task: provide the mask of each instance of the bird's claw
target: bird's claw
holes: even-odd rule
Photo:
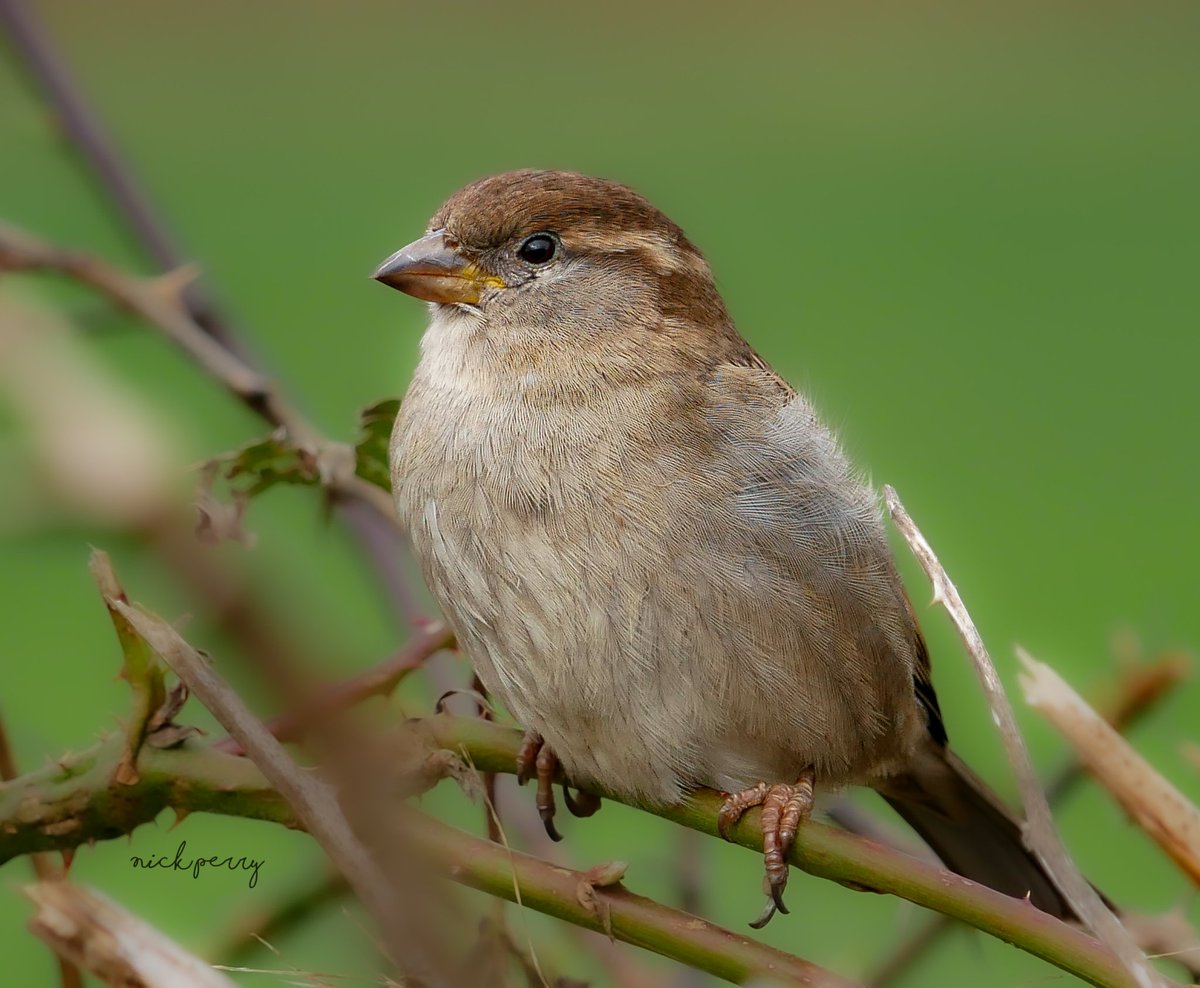
[[[728,841],[732,841],[731,829],[749,809],[762,804],[769,790],[768,783],[761,782],[752,788],[728,795],[718,814],[718,830],[721,837]]]
[[[516,758],[518,783],[522,785],[536,777],[537,785],[535,803],[547,835],[556,842],[562,839],[554,823],[556,808],[553,787],[559,772],[559,762],[553,751],[536,732],[526,731]],[[601,804],[599,797],[581,791],[573,797],[565,781],[563,787],[564,802],[571,813],[578,817],[589,817],[598,810]]]
[[[814,800],[814,775],[809,769],[793,784],[769,784],[762,782],[746,790],[728,796],[718,815],[718,831],[724,839],[731,840],[731,829],[748,809],[761,805],[765,878],[764,882],[769,898],[762,914],[749,925],[757,930],[766,925],[776,912],[789,913],[782,896],[788,880],[787,856],[793,844],[800,823],[811,814]]]
[[[516,756],[516,775],[518,784],[525,785],[533,776],[536,766],[536,759],[543,745],[542,736],[528,729],[524,735]]]
[[[580,790],[573,795],[565,781],[562,787],[564,802],[570,812],[576,817],[582,818],[589,817],[599,810],[601,806],[601,798],[593,794]]]

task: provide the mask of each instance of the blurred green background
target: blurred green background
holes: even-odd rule
[[[1136,634],[1147,653],[1199,643],[1200,339],[1200,7],[1194,3],[842,4],[622,4],[90,2],[38,4],[37,8],[141,178],[286,390],[331,434],[350,439],[360,407],[404,390],[425,316],[422,307],[366,280],[373,264],[417,235],[440,201],[469,179],[516,166],[569,167],[635,185],[685,228],[708,257],[741,331],[790,380],[809,391],[875,481],[896,486],[958,584],[1012,690],[1018,641],[1086,692],[1115,676],[1114,635]],[[126,710],[114,638],[85,568],[89,543],[110,549],[132,596],[173,619],[192,613],[186,634],[236,670],[211,620],[136,539],[92,522],[13,510],[0,530],[0,705],[22,766],[89,744]],[[263,911],[316,880],[322,864],[305,837],[242,821],[193,817],[169,834],[169,816],[132,837],[79,852],[72,871],[208,957],[243,913]],[[340,525],[327,525],[311,492],[279,490],[254,503],[249,518],[258,546],[220,550],[337,676],[370,665],[396,646],[404,633]],[[12,58],[0,47],[0,216],[41,234],[146,271]],[[135,395],[187,465],[255,438],[265,429],[150,331],[48,281],[21,279],[62,303],[90,331],[85,351]],[[859,977],[921,919],[916,908],[795,875],[789,893],[793,913],[768,927],[767,941]],[[1087,786],[1058,813],[1067,839],[1087,873],[1118,902],[1149,911],[1189,902],[1186,883],[1106,799]],[[659,821],[611,805],[591,821],[568,820],[563,859],[585,866],[621,857],[632,889],[672,901],[680,833]],[[954,747],[1009,797],[1013,789],[971,671],[920,575],[904,564],[932,644],[937,685]],[[904,984],[1002,986],[1071,979],[993,940],[957,932],[931,953]],[[369,979],[376,955],[361,919],[335,905],[252,963]],[[760,906],[759,865],[748,853],[700,840],[704,913],[740,931]],[[1200,689],[1191,680],[1132,735],[1138,747],[1190,796],[1200,795],[1200,777],[1179,754],[1183,739],[1200,737]],[[24,933],[26,863],[13,861],[0,876],[4,984],[52,984],[49,954]],[[257,889],[240,876],[132,872],[130,853],[171,853],[183,837],[193,849],[266,858]],[[0,398],[4,504],[36,500],[35,450],[18,414]],[[594,976],[589,957],[538,917],[513,915],[553,971]],[[1049,769],[1064,745],[1027,710],[1019,711],[1037,760]],[[425,802],[478,831],[482,814],[442,791]],[[275,975],[238,975],[245,985],[285,984]],[[402,702],[427,710],[419,682]]]

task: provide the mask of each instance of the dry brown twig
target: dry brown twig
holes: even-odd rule
[[[61,881],[45,881],[22,888],[23,893],[36,905],[36,912],[29,922],[30,929],[63,959],[88,971],[106,984],[121,988],[156,988],[165,984],[182,988],[236,988],[232,982],[148,924],[97,892]]]
[[[419,668],[431,656],[454,645],[453,635],[445,624],[438,622],[427,626],[387,660],[351,677],[323,687],[312,701],[282,714],[266,722],[266,727],[277,740],[287,742],[301,741],[306,733],[332,717],[370,698],[388,696],[409,673]],[[244,753],[235,738],[228,737],[215,743],[217,749],[237,754]]]
[[[97,363],[65,319],[30,296],[0,284],[0,398],[9,398],[33,435],[30,500],[42,510],[39,518],[77,518],[130,533],[148,546],[240,648],[243,656],[288,696],[296,692],[297,673],[318,669],[323,657],[264,598],[260,588],[237,578],[221,555],[198,543],[180,506],[177,488],[185,467],[171,451],[177,444],[159,409],[139,401]],[[312,706],[334,708],[354,700],[353,689],[363,696],[385,691],[404,672],[386,664],[349,680],[350,693],[322,691]],[[400,653],[420,660],[431,637],[423,627]],[[0,525],[10,524],[20,511],[7,511],[0,504]]]
[[[283,432],[288,442],[311,459],[324,490],[349,513],[350,521],[381,579],[391,590],[398,610],[413,627],[425,620],[404,579],[393,572],[396,560],[402,559],[397,521],[387,492],[357,475],[353,447],[325,437],[283,397],[274,383],[208,333],[188,309],[184,290],[193,274],[185,269],[157,278],[137,278],[91,255],[57,247],[13,226],[0,222],[0,271],[54,271],[89,286],[156,329],[250,409]],[[382,527],[388,534],[387,558],[375,535]]]
[[[240,401],[275,426],[284,430],[290,443],[313,457],[324,487],[333,495],[367,503],[381,516],[396,524],[392,503],[386,492],[355,474],[353,452],[347,444],[334,442],[321,435],[303,416],[284,399],[270,379],[254,370],[203,330],[185,308],[181,292],[187,281],[177,273],[154,279],[136,278],[91,255],[59,248],[10,225],[0,223],[0,271],[56,271],[92,287],[121,307],[155,327],[186,353],[210,376],[224,385]]]
[[[1100,693],[1092,706],[1113,729],[1122,734],[1129,730],[1152,711],[1184,681],[1190,673],[1191,665],[1189,657],[1181,651],[1172,650],[1159,655],[1152,661],[1137,659],[1123,662],[1121,670],[1114,683]],[[1086,769],[1078,758],[1072,757],[1046,782],[1047,797],[1053,805],[1086,777]]]
[[[1190,762],[1198,769],[1200,769],[1200,746],[1192,742],[1185,742],[1182,748],[1182,752],[1185,758]]]
[[[1115,731],[1050,667],[1036,660],[1019,645],[1016,653],[1024,669],[1020,681],[1027,702],[1051,722],[1066,738],[1095,779],[1110,793],[1140,828],[1156,842],[1194,884],[1200,885],[1200,811],[1144,759]]]
[[[1170,984],[1150,963],[1136,942],[1078,870],[1056,830],[1049,804],[1038,780],[1009,701],[981,637],[952,581],[892,487],[885,485],[884,494],[890,516],[930,580],[934,591],[934,602],[945,606],[974,665],[1015,775],[1027,818],[1024,830],[1024,839],[1041,861],[1082,922],[1114,952],[1135,982],[1147,988]]]
[[[46,853],[34,853],[29,856],[33,872],[41,884],[60,882],[65,877],[66,867],[57,868]],[[19,774],[2,716],[0,716],[0,784],[16,779]],[[55,949],[56,958],[59,968],[59,977],[62,988],[82,988],[82,979],[79,967],[71,960]]]
[[[1115,730],[1124,731],[1145,716],[1183,680],[1190,668],[1189,660],[1179,652],[1168,652],[1153,662],[1135,661],[1128,664],[1114,684],[1102,693],[1106,697],[1098,702],[1098,709]],[[872,988],[883,988],[905,974],[922,955],[958,924],[944,916],[935,916],[923,923],[890,951],[866,981]],[[1044,788],[1052,806],[1063,799],[1086,775],[1080,760],[1072,758],[1051,776]],[[1162,935],[1160,930],[1141,917],[1134,917],[1141,925],[1133,926],[1128,915],[1123,915],[1122,920],[1147,955],[1161,952]],[[1171,921],[1172,930],[1179,925],[1178,921]]]
[[[96,113],[30,3],[19,0],[0,0],[0,18],[8,32],[14,54],[23,62],[36,89],[48,105],[68,142],[74,147],[106,206],[110,207],[143,252],[161,272],[178,272],[186,267],[188,261],[171,230]],[[341,503],[348,526],[357,539],[380,582],[395,603],[395,613],[414,625],[420,621],[422,608],[401,565],[401,542],[391,530],[390,522],[370,502],[346,500]],[[202,282],[194,281],[179,288],[180,300],[197,327],[249,366],[238,327],[232,323]]]
[[[391,885],[348,821],[331,784],[301,769],[230,687],[215,672],[208,661],[160,619],[136,609],[117,597],[105,596],[109,607],[120,614],[167,664],[239,744],[320,845],[379,924],[393,961],[410,974],[438,985],[453,984],[455,979],[446,969],[446,961],[436,949],[436,941],[410,926],[411,911],[402,907],[399,890]],[[95,569],[112,574],[105,557],[98,553],[94,559]],[[117,585],[114,575],[108,584]]]
[[[172,296],[200,330],[217,340],[235,361],[205,360],[218,355],[185,334],[166,333],[210,371],[222,379],[248,406],[273,421],[284,406],[278,395],[261,397],[252,375],[236,375],[238,361],[246,365],[237,330],[185,264],[185,257],[171,232],[74,79],[71,70],[30,8],[13,0],[0,0],[0,16],[8,29],[16,54],[21,58],[61,124],[64,136],[73,144],[105,199],[155,265],[170,273],[153,284],[171,300]],[[420,610],[398,568],[396,547],[378,537],[380,516],[391,522],[390,506],[378,498],[374,490],[357,484],[353,476],[349,481],[359,488],[356,499],[352,496],[344,500],[347,518],[383,581],[412,627],[420,624]],[[348,682],[346,691],[330,699],[325,714],[362,697],[386,692],[396,683],[393,674],[407,672],[408,666],[396,667],[390,662]],[[292,413],[290,434],[296,435],[297,417]],[[297,718],[297,730],[310,714],[307,710]],[[290,726],[279,724],[284,736],[291,734]]]
[[[52,270],[87,284],[163,333],[240,400],[286,433],[289,442],[312,458],[325,489],[339,503],[367,510],[395,535],[399,529],[388,493],[357,475],[351,446],[331,441],[318,433],[281,395],[268,378],[254,370],[205,332],[186,308],[181,291],[184,281],[175,275],[153,280],[132,276],[90,255],[58,248],[13,227],[0,223],[0,271]],[[221,580],[210,560],[176,538],[162,511],[146,521],[148,535],[165,560],[182,575],[191,590],[219,603]],[[280,658],[286,650],[277,647],[285,636],[239,598],[230,614],[239,618],[230,627],[245,634],[248,651],[276,682],[288,682],[288,670]],[[399,605],[413,628],[429,624],[421,617],[404,586],[394,587]]]
[[[8,33],[14,53],[22,59],[30,75],[52,108],[61,131],[74,146],[96,180],[105,201],[123,221],[137,242],[156,266],[164,270],[181,268],[183,256],[174,238],[154,209],[146,192],[137,180],[85,97],[43,26],[39,23],[31,4],[22,0],[0,0],[0,19]],[[208,294],[194,285],[188,294],[189,310],[208,333],[228,345],[233,343],[234,331]]]

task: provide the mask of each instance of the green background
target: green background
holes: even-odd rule
[[[1191,1],[1146,3],[733,5],[222,2],[60,2],[37,7],[148,189],[243,325],[253,351],[325,430],[349,439],[359,407],[404,390],[425,316],[421,306],[366,280],[373,264],[417,235],[440,201],[469,179],[516,166],[567,167],[620,179],[638,188],[679,222],[707,255],[741,331],[793,383],[808,390],[875,481],[895,485],[957,582],[1011,690],[1018,641],[1084,691],[1114,676],[1113,635],[1131,628],[1149,652],[1198,642],[1200,357],[1200,7]],[[196,606],[134,538],[71,520],[8,526],[0,552],[0,702],[22,766],[88,744],[126,709],[115,641],[85,568],[89,542],[110,549],[133,596],[174,620]],[[78,855],[72,871],[207,956],[244,912],[263,910],[319,878],[320,860],[304,837],[241,821],[193,817],[168,834],[169,819]],[[397,645],[403,633],[339,525],[327,526],[310,491],[273,491],[250,509],[258,547],[221,549],[337,676],[371,664]],[[39,233],[145,270],[7,53],[0,65],[0,215]],[[265,430],[151,332],[118,317],[93,332],[88,350],[174,430],[182,464],[240,445]],[[772,943],[859,977],[921,917],[914,907],[794,875],[791,909],[763,934]],[[1165,910],[1186,896],[1186,880],[1090,785],[1060,808],[1061,827],[1085,871],[1116,900],[1142,910]],[[568,820],[563,859],[583,866],[623,858],[631,889],[671,901],[680,833],[658,821],[610,805],[591,821]],[[935,678],[954,747],[1006,794],[1013,789],[972,673],[921,577],[904,562],[934,652]],[[956,933],[905,984],[1011,986],[1067,977],[986,937]],[[254,963],[368,977],[376,955],[360,918],[333,907]],[[759,864],[746,852],[701,840],[705,914],[740,931],[760,906]],[[1179,753],[1183,739],[1200,737],[1200,690],[1190,681],[1132,735],[1139,749],[1194,798],[1200,779]],[[23,861],[0,873],[3,984],[51,984],[49,954],[24,933]],[[181,837],[193,848],[267,859],[256,890],[240,876],[131,872],[130,853],[172,853]],[[550,970],[588,975],[590,960],[538,918],[512,916],[529,927]],[[6,489],[31,484],[17,417],[0,402]],[[1064,746],[1034,714],[1018,711],[1040,765],[1056,764]],[[186,634],[237,671],[209,615],[196,609]],[[426,803],[478,828],[481,813],[440,792]],[[70,293],[71,312],[95,317],[97,304]],[[285,984],[282,975],[238,975],[246,985]],[[407,707],[428,708],[415,683]]]

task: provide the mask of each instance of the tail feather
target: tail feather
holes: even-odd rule
[[[1023,845],[1020,825],[997,796],[960,760],[946,749],[930,747],[918,758],[911,773],[890,778],[876,788],[952,871],[1013,897],[1028,898],[1041,910],[1064,919],[1075,919],[1073,912],[1035,856]]]

